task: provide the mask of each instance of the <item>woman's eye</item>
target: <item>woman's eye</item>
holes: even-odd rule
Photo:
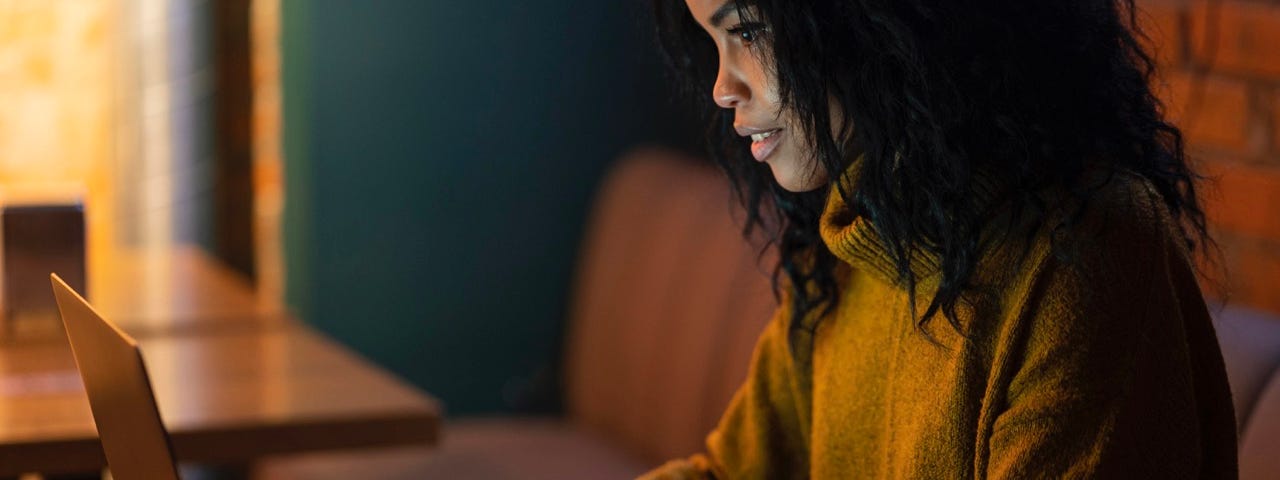
[[[746,24],[739,24],[726,30],[727,32],[742,41],[744,45],[750,45],[758,39],[762,29],[762,27],[758,25]]]

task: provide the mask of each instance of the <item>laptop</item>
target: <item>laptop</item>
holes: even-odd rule
[[[142,357],[136,341],[101,316],[76,292],[55,274],[51,278],[56,301],[74,357],[88,397],[94,419],[112,477],[117,480],[153,479],[162,480],[175,480],[179,478],[170,440],[161,420]]]

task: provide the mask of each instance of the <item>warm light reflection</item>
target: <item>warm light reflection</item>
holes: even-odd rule
[[[152,292],[171,291],[170,263],[172,249],[190,243],[196,236],[194,201],[208,194],[211,154],[207,151],[201,116],[212,87],[211,62],[199,47],[210,8],[205,3],[175,0],[0,0],[0,117],[0,202],[29,203],[52,197],[82,198],[86,205],[90,292],[103,289],[101,270],[121,265],[113,257],[127,257],[140,262],[136,288]],[[252,3],[255,230],[259,293],[265,303],[278,303],[283,282],[278,228],[283,197],[280,135],[279,0],[256,0]],[[140,306],[143,312],[165,311],[167,305]],[[164,295],[147,295],[159,301]]]
[[[274,304],[283,298],[284,271],[281,251],[280,224],[283,208],[282,124],[280,74],[280,0],[254,0],[251,7],[253,94],[254,99],[253,114],[254,171],[255,235],[257,282],[259,293],[263,301]]]
[[[135,24],[139,37],[136,60],[140,74],[140,107],[139,122],[143,141],[140,149],[136,185],[142,197],[138,203],[141,213],[158,213],[139,216],[139,246],[149,250],[166,249],[172,245],[173,229],[171,216],[161,213],[170,209],[173,197],[173,125],[171,120],[173,100],[170,93],[171,77],[169,42],[170,38],[169,4],[168,0],[137,0]],[[144,288],[154,288],[160,285],[147,284]]]
[[[118,33],[114,0],[49,1],[45,0],[0,0],[0,67],[0,142],[0,195],[8,202],[28,203],[50,195],[63,196],[62,192],[83,190],[92,255],[101,248],[105,240],[113,237],[113,171],[116,105],[114,100],[117,54],[115,39]]]
[[[132,248],[164,249],[173,242],[172,126],[170,89],[168,0],[0,0],[0,73],[0,153],[0,184],[8,202],[31,203],[54,192],[83,190],[86,209],[90,271],[101,265],[125,242]],[[144,276],[140,288],[157,288],[162,280]]]

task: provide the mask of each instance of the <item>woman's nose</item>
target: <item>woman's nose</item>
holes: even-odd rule
[[[750,90],[749,86],[730,70],[721,65],[719,69],[712,93],[714,101],[720,108],[731,109],[737,108],[750,99]]]

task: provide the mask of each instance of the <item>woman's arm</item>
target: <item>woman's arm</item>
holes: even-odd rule
[[[737,391],[715,430],[707,437],[707,453],[671,461],[639,478],[645,480],[707,479],[769,479],[806,478],[808,473],[808,451],[807,438],[809,414],[807,404],[799,400],[808,397],[798,389],[807,388],[806,376],[798,375],[789,343],[787,314],[784,307],[778,310],[757,342],[746,381]]]

